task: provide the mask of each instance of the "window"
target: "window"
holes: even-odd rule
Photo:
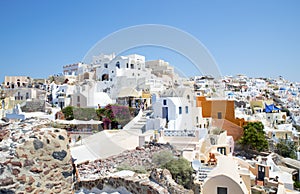
[[[182,107],[179,107],[179,114],[182,114]]]
[[[127,68],[129,68],[129,64],[127,62],[126,67]]]
[[[165,98],[163,101],[163,105],[167,105],[167,100]]]
[[[227,194],[227,188],[223,187],[217,187],[217,194]]]
[[[116,64],[116,67],[119,68],[120,68],[120,64],[119,60]]]
[[[26,92],[26,99],[29,99],[29,94],[30,93]]]
[[[196,119],[196,123],[199,123],[199,117],[197,115]],[[201,128],[201,127],[200,126],[200,128]]]
[[[103,74],[102,77],[102,81],[108,81],[109,79],[109,75],[107,74]]]
[[[132,70],[133,68],[134,70],[134,64],[130,64]]]
[[[77,96],[77,102],[80,102],[80,96]]]
[[[108,64],[106,62],[104,65],[105,68],[108,68]]]
[[[222,113],[220,112],[219,111],[217,117],[218,115],[218,119],[222,119]]]
[[[224,147],[218,147],[217,150],[218,152],[224,155],[226,155],[226,148]]]
[[[185,113],[188,114],[188,106],[185,106]]]

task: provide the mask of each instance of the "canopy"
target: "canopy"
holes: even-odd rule
[[[141,96],[137,90],[133,88],[129,87],[125,87],[121,88],[121,89],[118,95],[119,98],[126,97],[139,97]]]
[[[280,109],[281,111],[281,109],[277,107],[273,104],[267,105],[266,103],[265,106],[265,112],[268,113],[272,113],[274,111],[278,112]]]

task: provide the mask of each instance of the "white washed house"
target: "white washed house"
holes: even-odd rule
[[[164,98],[159,98],[153,105],[154,114],[154,118],[158,117],[161,118],[166,119],[168,125],[167,129],[172,130],[179,130],[190,129],[194,128],[191,115],[191,106],[187,99],[178,97],[162,97]]]

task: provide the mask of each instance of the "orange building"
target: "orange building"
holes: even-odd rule
[[[213,120],[213,126],[215,126],[222,129],[227,130],[227,134],[233,136],[234,140],[238,140],[243,134],[243,129],[242,127],[248,123],[243,119],[241,119],[235,118],[235,114],[234,101],[226,100],[207,100],[206,97],[202,96],[198,96],[197,98],[196,96],[196,106],[202,108],[202,114],[203,118],[212,118]],[[216,121],[218,120],[222,120],[224,122]]]

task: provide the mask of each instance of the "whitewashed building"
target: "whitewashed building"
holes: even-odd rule
[[[79,86],[75,86],[73,94],[71,94],[71,106],[82,107],[87,107],[96,108],[100,106],[105,106],[105,105],[113,103],[111,99],[108,95],[108,94],[98,90],[98,85],[99,83],[95,81],[90,81],[88,82],[83,84]]]

